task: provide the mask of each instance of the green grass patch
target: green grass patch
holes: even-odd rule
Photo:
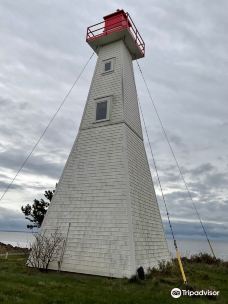
[[[41,272],[37,270],[25,267],[26,256],[11,256],[6,260],[0,258],[0,303],[13,304],[19,303],[24,304],[58,304],[62,303],[73,304],[99,303],[120,304],[143,304],[160,303],[164,304],[177,303],[219,303],[228,304],[228,264],[221,261],[210,261],[206,258],[201,256],[201,260],[196,257],[193,259],[184,259],[183,263],[188,281],[189,287],[195,290],[208,289],[220,291],[220,295],[216,298],[202,297],[182,297],[178,299],[173,299],[170,294],[171,289],[175,287],[185,288],[182,284],[178,266],[176,261],[167,265],[161,264],[159,270],[153,269],[147,277],[145,281],[140,281],[136,278],[131,280],[123,279],[113,279],[101,277],[76,274],[63,272],[59,273],[51,271],[47,273]]]

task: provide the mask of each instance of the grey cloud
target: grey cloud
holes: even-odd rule
[[[0,181],[0,190],[4,190],[3,191],[7,188],[9,183],[8,182]],[[23,186],[16,184],[12,184],[11,189],[23,189]]]
[[[228,183],[228,178],[227,173],[224,172],[224,173],[219,172],[217,173],[207,175],[206,180],[206,184],[210,186],[218,189],[221,188],[227,187]]]
[[[205,239],[205,236],[203,231],[202,228],[198,222],[178,221],[173,221],[172,223],[175,235],[177,239],[187,238],[192,239]],[[210,238],[211,239],[215,239],[228,240],[228,224],[224,225],[213,223],[205,223],[205,227]],[[164,221],[164,225],[165,231],[169,238],[170,236],[171,238],[171,234],[169,226],[167,221]]]
[[[195,175],[207,173],[212,171],[216,168],[210,163],[205,163],[201,165],[188,171],[187,170],[184,172],[189,172],[192,174],[190,175]]]
[[[38,175],[46,175],[57,179],[59,176],[63,168],[63,163],[57,163],[53,161],[52,162],[47,160],[43,156],[39,155],[40,156],[33,155],[30,160],[25,167],[24,171]],[[18,150],[13,150],[9,151],[0,153],[0,167],[13,169],[16,172],[20,166],[20,165],[24,160],[24,154],[22,151]]]
[[[1,207],[0,207],[0,230],[13,231],[25,231],[27,228],[27,224],[28,224],[27,220],[25,220],[24,216],[22,213],[22,212],[11,210],[13,209],[9,209]]]

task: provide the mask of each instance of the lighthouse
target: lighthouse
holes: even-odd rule
[[[102,22],[87,28],[86,41],[97,55],[97,60],[78,134],[66,163],[55,193],[41,228],[47,234],[58,228],[64,237],[64,244],[59,259],[50,263],[49,268],[51,269],[112,277],[130,277],[135,274],[139,267],[143,267],[145,271],[149,268],[156,266],[159,262],[170,258],[165,237],[161,218],[143,140],[132,61],[145,57],[145,43],[129,15],[123,10],[119,10],[104,17]]]

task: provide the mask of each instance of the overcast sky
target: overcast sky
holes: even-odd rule
[[[146,56],[140,62],[152,94],[199,211],[211,238],[220,239],[228,239],[228,140],[227,136],[228,122],[228,34],[227,1],[189,0],[106,1],[46,0],[0,0],[0,191],[3,191],[28,154],[93,50],[85,42],[86,27],[101,21],[103,16],[121,7],[130,13],[146,43]],[[80,80],[28,163],[0,204],[0,230],[26,230],[26,223],[20,210],[21,205],[32,202],[33,198],[40,198],[45,190],[54,188],[59,178],[77,133],[96,60],[95,55]],[[163,135],[136,65],[134,64],[138,92],[155,155],[174,229],[179,238],[204,238],[202,231]],[[146,146],[164,223],[168,234],[166,218],[155,176],[146,138]]]

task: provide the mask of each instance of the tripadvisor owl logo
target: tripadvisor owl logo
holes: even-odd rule
[[[171,291],[171,295],[173,298],[177,298],[181,297],[181,290],[178,288],[173,288]]]

